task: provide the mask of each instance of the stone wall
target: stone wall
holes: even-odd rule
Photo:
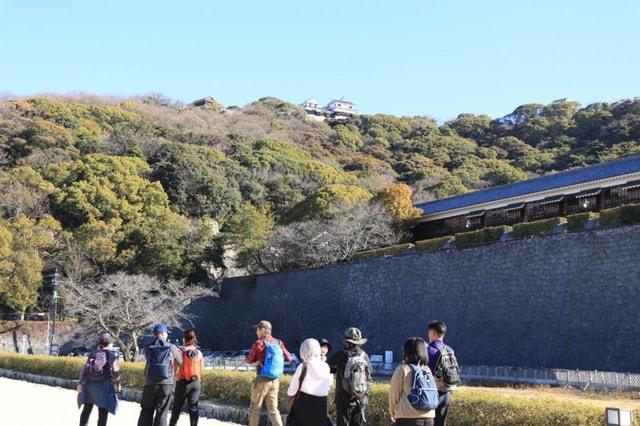
[[[349,326],[358,326],[369,339],[366,348],[370,354],[381,354],[385,350],[394,350],[397,361],[404,338],[425,335],[428,322],[433,319],[445,319],[449,330],[445,339],[455,348],[461,364],[592,369],[640,372],[640,309],[640,225],[558,235],[550,237],[503,242],[471,249],[408,253],[404,255],[342,264],[318,269],[225,280],[220,298],[203,299],[192,306],[201,316],[196,325],[205,345],[221,349],[247,349],[255,337],[250,325],[261,319],[269,319],[274,325],[274,335],[283,339],[297,353],[299,343],[306,337],[326,337],[335,343],[339,343],[342,330]]]
[[[49,354],[49,341],[51,323],[46,321],[0,321],[0,352],[10,352],[40,354]],[[60,321],[56,323],[56,341],[61,349],[65,349],[70,350],[74,343],[74,337],[76,333],[76,322]]]

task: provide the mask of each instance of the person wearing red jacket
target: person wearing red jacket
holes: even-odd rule
[[[252,327],[256,330],[257,339],[253,344],[249,353],[246,358],[246,363],[255,365],[257,374],[252,384],[251,389],[250,415],[249,426],[258,426],[263,403],[266,403],[269,418],[271,425],[278,426],[282,426],[282,422],[278,406],[279,378],[274,379],[260,375],[261,369],[265,362],[266,343],[271,344],[278,344],[282,350],[285,362],[290,362],[292,358],[289,352],[282,341],[275,339],[272,335],[272,326],[269,321],[263,320]]]

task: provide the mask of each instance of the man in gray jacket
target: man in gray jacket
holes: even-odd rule
[[[155,342],[145,349],[146,364],[145,369],[145,383],[141,403],[141,410],[137,426],[165,426],[167,421],[167,414],[175,379],[174,374],[174,364],[182,365],[182,353],[177,346],[168,342],[167,327],[163,324],[157,324],[154,328]]]

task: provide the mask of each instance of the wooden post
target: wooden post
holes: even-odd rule
[[[605,194],[606,190],[602,190],[596,197],[596,211],[599,211],[603,209],[604,208],[604,204]]]

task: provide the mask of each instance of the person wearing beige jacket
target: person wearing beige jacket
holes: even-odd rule
[[[425,341],[420,338],[414,337],[405,341],[403,349],[403,363],[396,368],[391,379],[389,391],[389,410],[392,421],[394,421],[396,426],[434,426],[435,410],[425,411],[421,411],[414,408],[409,401],[408,397],[413,386],[414,375],[410,364],[426,366],[428,362],[428,347]]]

